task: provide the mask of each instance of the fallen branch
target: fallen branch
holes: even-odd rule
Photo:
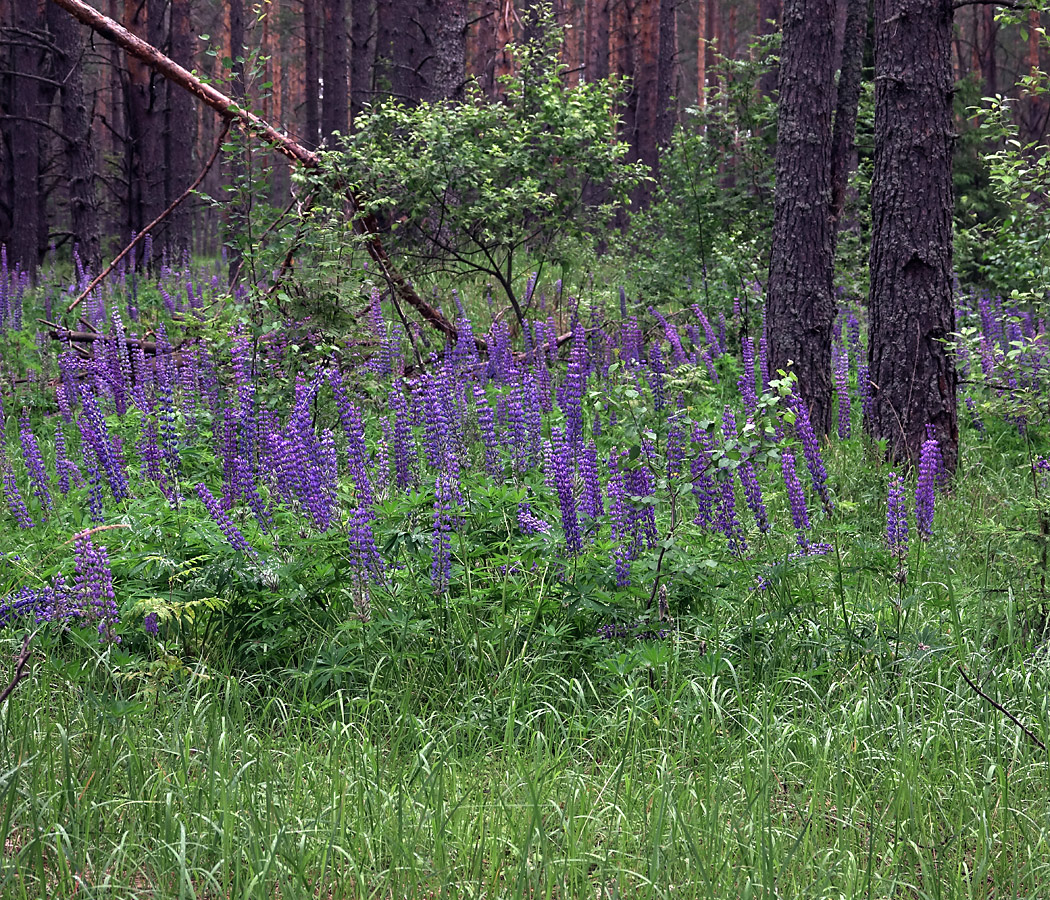
[[[224,125],[213,153],[194,182],[159,215],[137,233],[130,243],[118,254],[104,270],[97,275],[66,309],[67,314],[72,312],[116,267],[144,238],[155,227],[165,219],[198,188],[214,164],[219,155],[229,127],[228,119]]]
[[[1047,748],[1043,741],[1038,738],[1029,728],[1008,710],[985,693],[968,675],[961,665],[957,665],[957,669],[966,683],[982,698],[998,711],[1009,719],[1037,746],[1045,752]]]
[[[305,168],[316,169],[321,168],[321,158],[286,135],[212,86],[207,84],[164,54],[82,0],[50,0],[105,38],[116,44],[170,81],[188,91],[228,121],[236,120],[271,143],[276,150]],[[380,239],[378,224],[372,216],[357,217],[356,225],[365,235],[365,245],[371,258],[385,270],[386,276],[400,298],[415,309],[427,323],[454,341],[457,329],[438,310],[421,297],[404,277],[395,271]],[[347,195],[354,210],[360,210],[362,204],[349,191]]]
[[[16,660],[14,675],[9,683],[0,693],[0,704],[2,704],[11,694],[20,682],[29,676],[29,672],[26,670],[31,657],[30,647],[34,634],[26,634],[20,653]]]

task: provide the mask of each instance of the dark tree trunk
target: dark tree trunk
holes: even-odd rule
[[[372,76],[375,42],[374,38],[373,7],[371,0],[351,0],[351,84],[350,105],[351,125],[366,105],[371,102],[373,89]]]
[[[484,94],[491,99],[496,98],[496,72],[498,52],[497,41],[497,31],[499,7],[497,0],[477,0],[472,5],[470,18],[473,22],[473,35],[468,53],[470,74],[475,78]]]
[[[773,234],[768,289],[767,322],[771,369],[793,369],[798,377],[801,396],[808,405],[811,421],[818,433],[828,433],[831,421],[831,327],[834,316],[832,293],[833,232],[830,214],[831,124],[834,99],[833,44],[833,0],[788,0],[784,9],[779,88],[779,104]]]
[[[585,57],[584,61],[586,80],[593,83],[607,77],[609,72],[609,33],[610,23],[609,6],[610,0],[586,0],[585,17]]]
[[[321,116],[322,137],[330,141],[334,133],[346,135],[349,121],[348,61],[348,41],[345,0],[325,0],[323,7],[324,15],[323,56],[323,89]]]
[[[855,164],[854,144],[859,100],[861,90],[864,47],[868,20],[868,0],[847,0],[847,11],[834,121],[831,164],[831,216],[837,230],[843,209],[848,178]]]
[[[166,157],[167,161],[165,199],[168,205],[182,194],[195,177],[193,151],[196,142],[197,120],[195,105],[191,95],[184,91],[168,87],[168,120]],[[190,0],[171,0],[170,25],[172,60],[192,71],[195,61],[195,43]],[[168,245],[178,253],[190,249],[194,216],[193,200],[188,200],[177,208],[172,215]]]
[[[428,97],[431,101],[446,100],[461,100],[464,94],[466,63],[465,53],[466,43],[467,0],[443,0],[427,4],[432,11],[431,17],[434,49],[432,64],[427,67],[430,73]]]
[[[48,4],[46,17],[54,43],[54,79],[61,84],[60,109],[64,138],[63,145],[71,229],[82,261],[87,268],[97,271],[101,261],[99,230],[94,179],[96,163],[91,127],[91,119],[85,99],[82,59],[85,46],[80,27],[64,12],[52,4]]]
[[[241,189],[247,175],[245,156],[248,147],[242,147],[232,154],[230,173],[233,184],[232,202],[227,206],[225,243],[228,249],[228,272],[231,285],[238,279],[243,256],[238,236],[248,212]],[[232,99],[242,105],[246,105],[246,79],[244,63],[245,41],[244,0],[231,0],[228,4],[230,47],[230,55],[233,62],[231,89]]]
[[[41,108],[38,79],[44,76],[44,46],[39,35],[40,18],[35,0],[22,0],[14,4],[13,23],[18,35],[12,42],[11,57],[13,75],[11,108],[14,120],[8,123],[12,173],[12,228],[9,240],[8,259],[11,264],[20,265],[34,277],[40,257],[41,205],[41,129],[38,122],[47,119],[47,111]]]
[[[917,462],[928,424],[933,425],[946,469],[955,471],[958,449],[955,367],[944,341],[955,331],[952,285],[952,117],[952,0],[875,0],[876,123],[872,218],[869,368],[873,394],[872,414],[867,426],[875,438],[887,440],[891,458],[898,462]]]
[[[320,34],[318,4],[319,0],[304,0],[303,22],[304,26],[304,104],[305,124],[304,145],[314,151],[319,144],[321,128],[320,119],[320,81],[319,48]]]
[[[417,71],[423,57],[419,28],[413,21],[416,11],[416,0],[389,0],[377,14],[377,41],[375,71],[376,89],[380,99],[388,96],[406,103],[417,102],[423,97]]]

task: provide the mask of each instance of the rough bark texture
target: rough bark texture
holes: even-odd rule
[[[47,20],[54,42],[54,72],[56,80],[61,83],[60,106],[63,135],[63,155],[66,166],[70,227],[82,261],[89,269],[96,270],[101,262],[100,241],[95,189],[96,158],[92,137],[90,117],[85,98],[82,59],[84,47],[81,31],[70,17],[50,3],[47,10]]]
[[[39,239],[41,223],[40,185],[41,131],[38,121],[47,119],[47,113],[40,108],[38,78],[43,75],[44,46],[36,35],[39,25],[37,4],[31,0],[14,3],[13,23],[20,37],[13,43],[11,54],[13,72],[11,109],[15,120],[8,123],[12,168],[12,228],[9,239],[8,258],[10,263],[20,265],[34,275],[39,259],[40,248]]]
[[[892,460],[916,463],[928,424],[933,425],[946,469],[955,471],[958,449],[956,397],[957,374],[943,341],[956,330],[952,292],[952,65],[950,47],[952,28],[952,0],[876,0],[876,113],[875,166],[872,193],[872,222],[869,368],[873,394],[872,414],[866,425],[876,439],[886,439]]]
[[[477,80],[479,86],[488,98],[496,98],[496,65],[498,50],[496,41],[499,6],[496,0],[472,0],[469,21],[473,23],[468,29],[468,74]]]
[[[428,71],[427,99],[434,101],[449,99],[460,100],[464,94],[466,64],[465,60],[466,40],[467,0],[444,0],[429,4],[433,12],[431,17],[434,50],[432,64],[427,67]]]
[[[325,0],[323,7],[324,28],[323,33],[323,80],[324,88],[322,98],[321,121],[322,137],[331,144],[333,134],[346,135],[349,121],[349,102],[348,79],[349,74],[348,41],[345,0]]]
[[[584,61],[586,81],[595,82],[607,77],[609,71],[609,29],[610,25],[609,6],[610,0],[586,0],[585,15],[585,57]]]
[[[168,89],[168,124],[165,155],[167,161],[165,195],[167,205],[182,194],[195,177],[193,151],[196,140],[197,120],[195,105],[192,98],[186,91]],[[172,60],[191,71],[195,63],[195,40],[192,22],[190,0],[171,0],[170,18],[171,52]],[[192,201],[186,201],[172,213],[168,245],[177,252],[188,250],[191,246],[194,207]]]
[[[375,45],[372,0],[351,0],[351,84],[350,105],[351,125],[367,104],[371,103],[373,90],[372,75]]]
[[[847,0],[847,10],[834,120],[831,163],[832,199],[831,215],[837,229],[844,203],[847,183],[854,164],[854,143],[859,100],[861,90],[864,43],[867,29],[868,11],[868,0]]]
[[[834,315],[832,293],[833,232],[830,214],[830,172],[832,109],[834,100],[833,59],[833,0],[790,0],[785,4],[779,87],[779,105],[773,235],[769,277],[767,322],[771,369],[792,369],[798,376],[801,395],[809,407],[812,424],[819,433],[828,433],[831,421],[831,327]]]
[[[304,0],[303,7],[304,49],[304,106],[305,126],[303,143],[309,149],[316,150],[320,140],[320,59],[319,55],[320,35],[318,0]]]

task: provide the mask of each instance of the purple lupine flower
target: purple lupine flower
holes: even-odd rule
[[[402,489],[407,489],[414,483],[415,458],[416,454],[414,441],[409,420],[409,412],[404,395],[399,386],[395,385],[391,389],[388,402],[394,413],[393,440],[393,449],[395,484]]]
[[[148,634],[153,637],[159,636],[159,617],[157,612],[150,612],[143,618],[143,630]]]
[[[14,516],[19,526],[24,529],[32,528],[34,524],[21,493],[18,487],[14,472],[1,445],[0,447],[0,473],[2,473],[2,489],[9,509]]]
[[[56,465],[56,471],[58,478],[58,486],[63,495],[67,494],[73,486],[79,487],[84,485],[84,479],[76,465],[69,460],[63,426],[61,420],[57,420],[55,431]]]
[[[669,322],[658,310],[653,307],[649,307],[648,311],[658,322],[661,326],[667,339],[672,351],[672,356],[675,366],[679,366],[686,362],[686,356],[676,327]]]
[[[764,533],[770,530],[767,512],[762,496],[753,462],[747,457],[741,459],[737,468],[741,483],[744,489],[746,502],[754,517],[759,530]],[[734,413],[727,404],[724,408],[722,428],[727,447],[731,445],[738,448],[738,433]]]
[[[77,535],[74,546],[74,557],[75,573],[73,589],[75,607],[78,612],[80,625],[96,625],[101,641],[114,642],[116,638],[113,630],[119,619],[115,596],[112,573],[109,562],[108,552],[104,546],[95,546],[89,534]]]
[[[351,564],[356,574],[363,579],[377,582],[381,579],[384,566],[383,561],[376,544],[371,522],[373,515],[372,510],[358,504],[352,511],[347,530]]]
[[[752,419],[757,411],[758,400],[755,388],[756,373],[755,368],[755,351],[753,338],[746,338],[742,343],[743,374],[738,378],[737,384],[743,400],[746,418]]]
[[[581,507],[584,513],[593,519],[601,518],[604,514],[604,509],[598,469],[597,448],[593,440],[586,444],[580,459],[580,470],[583,477],[584,489]]]
[[[583,434],[583,419],[582,404],[588,378],[587,372],[588,364],[586,341],[582,329],[573,328],[580,335],[574,338],[563,383],[557,392],[558,403],[565,415],[567,445],[574,461],[582,444]]]
[[[795,454],[791,449],[785,449],[781,457],[781,467],[796,533],[796,539],[799,546],[805,548],[808,544],[807,533],[810,527],[810,522],[804,493],[797,474]]]
[[[866,363],[858,364],[857,373],[857,387],[860,400],[863,419],[867,422],[871,421],[874,415],[874,398],[870,381],[869,368]]]
[[[630,504],[627,494],[626,474],[623,465],[626,455],[613,451],[609,460],[610,477],[608,486],[612,539],[618,543],[613,553],[616,576],[616,582],[619,589],[630,586],[630,565],[631,557],[628,542],[630,537],[631,525],[629,508]]]
[[[654,401],[654,409],[658,412],[665,408],[666,402],[664,388],[664,380],[666,376],[666,370],[663,364],[662,352],[659,342],[654,341],[650,351],[648,380],[652,390]]]
[[[20,418],[20,440],[25,464],[28,471],[34,495],[38,498],[44,510],[49,511],[53,508],[53,503],[49,488],[50,483],[39,446],[31,427],[27,411],[23,409]]]
[[[433,518],[431,584],[438,593],[443,593],[450,585],[452,564],[451,553],[451,535],[454,530],[456,521],[455,511],[458,486],[453,486],[452,477],[448,473],[440,472],[437,477]]]
[[[736,505],[734,483],[731,478],[727,478],[719,485],[716,497],[717,511],[716,528],[726,537],[731,555],[742,556],[747,552],[747,545],[743,530],[736,515]]]
[[[554,438],[554,476],[562,517],[562,521],[568,553],[572,556],[578,555],[582,550],[582,536],[577,515],[577,507],[574,493],[573,460],[571,441],[568,424],[565,431],[556,430]]]
[[[523,534],[528,535],[541,534],[548,534],[552,526],[547,521],[536,516],[533,512],[531,506],[528,502],[522,502],[518,504],[517,515],[517,520],[519,528]]]
[[[900,561],[906,558],[908,552],[909,536],[908,519],[904,480],[895,472],[891,472],[889,478],[887,514],[887,542],[892,556]]]
[[[860,326],[859,320],[853,308],[850,307],[847,313],[847,321],[846,325],[847,339],[847,345],[850,361],[855,366],[859,360],[861,353]]]
[[[929,540],[932,536],[935,505],[935,487],[938,470],[939,446],[936,439],[928,439],[921,445],[919,468],[915,497],[915,511],[918,534],[922,540]]]
[[[93,394],[85,391],[81,397],[82,411],[77,421],[82,435],[82,443],[93,451],[98,462],[105,473],[114,497],[118,502],[130,497],[123,461],[109,434],[104,417]]]
[[[698,510],[693,522],[706,530],[711,528],[715,521],[714,514],[718,492],[716,483],[710,472],[712,462],[710,452],[713,448],[712,439],[698,425],[694,425],[692,441],[698,452],[690,464],[690,472],[692,483],[692,492],[697,503]]]
[[[814,491],[820,497],[826,511],[830,513],[832,504],[827,485],[828,475],[822,459],[817,438],[811,424],[807,406],[799,394],[794,392],[790,402],[791,408],[795,414],[795,431],[803,446],[804,454]]]
[[[197,494],[211,517],[219,527],[227,541],[235,550],[239,550],[249,557],[258,558],[258,553],[248,542],[221,508],[217,500],[203,483],[197,483],[196,488]]]
[[[708,348],[716,358],[720,353],[720,344],[717,336],[709,320],[698,304],[694,304],[690,307],[699,321],[703,329]]]
[[[761,389],[763,393],[769,390],[770,376],[768,357],[769,353],[768,339],[763,328],[763,333],[759,343],[759,354],[758,359],[761,384]]]
[[[338,368],[329,370],[328,379],[336,400],[338,412],[347,443],[347,461],[349,473],[354,483],[359,502],[369,508],[373,501],[373,490],[368,474],[368,454],[364,438],[365,432],[364,425],[358,408],[351,402],[344,389],[341,374]]]
[[[838,399],[838,435],[841,440],[847,440],[851,434],[851,407],[849,387],[849,375],[848,356],[844,350],[833,351],[833,367],[834,377]]]

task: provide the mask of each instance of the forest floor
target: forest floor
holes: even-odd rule
[[[201,274],[185,299],[135,323],[124,293],[84,313],[100,332],[165,326],[159,363],[112,337],[83,358],[29,332],[44,292],[25,296],[17,323],[3,310],[4,497],[0,533],[0,689],[27,632],[35,636],[27,673],[0,710],[0,897],[244,898],[275,897],[1046,898],[1050,889],[1050,659],[1046,614],[1047,422],[1043,414],[1048,336],[1019,309],[980,318],[977,299],[960,298],[960,315],[982,333],[987,368],[969,375],[957,475],[928,486],[900,470],[909,541],[886,545],[891,468],[861,430],[862,311],[844,310],[837,346],[847,357],[836,432],[818,443],[827,486],[821,486],[789,395],[750,362],[733,315],[659,325],[642,348],[637,327],[616,317],[559,354],[510,355],[511,334],[491,329],[492,362],[450,353],[403,389],[396,378],[401,338],[374,317],[379,353],[335,376],[322,337],[302,325],[256,330],[194,317],[214,283]],[[928,522],[911,509],[927,487],[936,511]],[[555,320],[531,335],[537,347],[564,328]],[[160,274],[152,297],[174,297]]]

